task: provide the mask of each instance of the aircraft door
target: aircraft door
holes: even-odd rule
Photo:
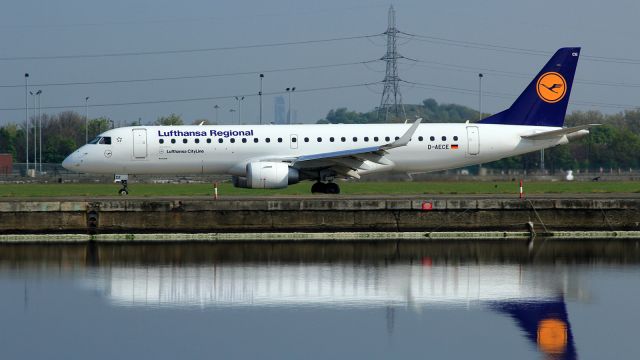
[[[468,154],[471,155],[478,155],[480,150],[479,137],[479,131],[477,126],[467,126]]]
[[[292,134],[291,136],[290,134],[290,148],[293,149],[297,149],[298,147],[298,137],[296,134]]]
[[[140,160],[146,159],[147,155],[147,129],[133,129],[133,158]]]

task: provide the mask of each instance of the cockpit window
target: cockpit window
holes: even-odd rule
[[[88,142],[88,144],[96,144],[100,141],[101,137],[95,137],[95,138]]]
[[[105,144],[110,145],[111,143],[111,137],[102,137],[99,142],[99,144]]]

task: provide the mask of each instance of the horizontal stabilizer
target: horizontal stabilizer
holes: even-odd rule
[[[601,124],[590,124],[586,125],[582,125],[574,127],[566,128],[538,133],[527,135],[521,135],[522,139],[535,140],[547,140],[579,132],[594,126],[598,126]]]

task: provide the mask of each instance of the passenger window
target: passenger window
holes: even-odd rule
[[[353,142],[357,142],[358,141],[357,137],[353,137]]]
[[[266,143],[270,143],[270,138],[266,138],[265,141]]]
[[[459,140],[458,139],[458,136],[454,136],[453,139],[455,141]]]
[[[385,139],[385,141],[389,142],[390,141],[390,137],[386,136]]]
[[[399,140],[399,137],[397,136],[396,135],[395,140]]]
[[[200,141],[200,140],[201,139],[197,138],[194,140],[197,145]]]
[[[255,138],[253,139],[254,143],[258,143],[259,139],[257,138]]]
[[[421,136],[419,136],[418,139],[418,141],[422,142],[423,141],[423,137]]]
[[[346,140],[346,138],[345,137],[341,137],[341,142],[345,142]]]
[[[242,143],[246,143],[247,141],[247,139],[246,138],[242,138]]]
[[[335,138],[333,137],[331,137],[329,138],[330,142],[334,142],[335,140]]]
[[[364,137],[364,141],[367,142],[369,141],[369,137]]]
[[[296,137],[292,137],[291,140],[293,143],[297,142],[297,138]]]
[[[219,143],[223,143],[223,139],[221,138],[219,138],[218,141]]]
[[[442,141],[446,141],[446,136],[442,136],[441,140],[442,138]]]
[[[164,143],[164,139],[159,139],[159,143],[162,144]]]
[[[99,142],[99,144],[105,144],[110,145],[111,143],[111,137],[102,137]]]
[[[319,143],[322,142],[322,138],[320,137],[318,137],[317,139],[317,143],[318,141]]]
[[[235,143],[235,138],[231,138],[230,141],[231,143]]]
[[[374,137],[374,141],[377,142],[379,141],[379,139],[376,135],[376,137]]]
[[[435,141],[435,137],[434,136],[430,136],[430,141]]]
[[[100,140],[102,138],[98,137],[96,137],[90,141],[89,144],[97,144]]]
[[[283,141],[283,139],[279,137],[278,140],[277,138],[278,143],[282,143]]]
[[[304,142],[309,142],[309,138],[307,137],[305,137],[304,140]]]
[[[171,143],[174,144],[176,143],[176,140],[175,139],[171,139]]]
[[[211,143],[211,139],[209,138],[207,138],[206,142],[209,143]]]
[[[183,140],[184,145],[185,144],[189,141],[185,138]]]

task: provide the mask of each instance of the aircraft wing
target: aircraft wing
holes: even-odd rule
[[[392,142],[382,145],[358,148],[322,153],[306,154],[295,157],[275,159],[265,159],[262,161],[281,161],[291,163],[292,167],[303,170],[332,169],[338,174],[348,177],[360,178],[358,171],[363,170],[368,170],[375,167],[394,165],[391,161],[385,157],[386,151],[395,148],[406,146],[415,132],[422,120],[421,118],[416,120],[404,134],[398,139]]]
[[[566,135],[577,133],[580,135],[585,135],[589,133],[586,129],[592,127],[601,125],[599,124],[588,124],[574,127],[566,128],[531,134],[525,135],[521,135],[522,139],[537,140],[547,140],[555,138]]]

